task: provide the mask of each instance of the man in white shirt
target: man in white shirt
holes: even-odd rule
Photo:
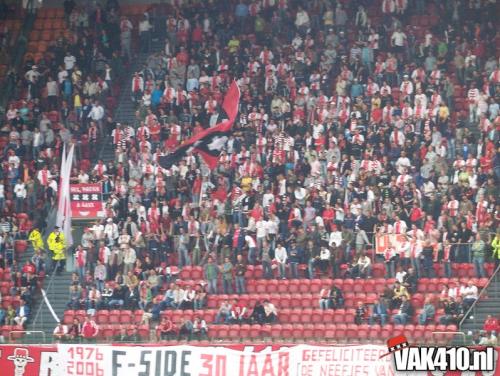
[[[72,55],[70,51],[69,50],[66,54],[66,55],[64,58],[64,62],[65,68],[68,72],[72,70],[73,69],[76,62],[76,58]]]
[[[401,28],[399,28],[395,31],[394,31],[391,37],[391,43],[394,48],[396,53],[402,53],[407,38],[405,33],[403,32],[402,32]]]
[[[150,37],[150,31],[152,27],[148,19],[145,14],[144,18],[139,24],[139,32],[141,43],[141,48],[142,52],[148,52],[151,38]]]
[[[357,277],[361,277],[365,278],[370,276],[371,272],[371,259],[363,253],[362,252],[360,256],[358,259],[356,266],[355,266],[357,270]]]
[[[244,239],[248,247],[248,263],[252,265],[255,265],[256,261],[256,252],[257,246],[256,242],[253,237],[249,235],[245,235]]]
[[[106,238],[113,244],[115,244],[119,236],[118,225],[112,222],[114,221],[110,218],[108,218],[104,227],[104,233]]]
[[[95,101],[93,104],[92,108],[88,115],[88,118],[92,119],[93,121],[97,123],[99,131],[102,136],[103,132],[103,120],[105,112],[103,107],[100,105],[99,101]]]
[[[288,258],[288,256],[287,251],[285,247],[283,247],[281,243],[278,243],[276,248],[275,251],[275,261],[277,262],[280,274],[280,278],[282,279],[286,279],[286,265]]]
[[[339,247],[342,243],[342,232],[340,231],[339,230],[335,224],[333,224],[332,227],[332,231],[330,234],[329,241],[329,245],[330,247],[333,246]]]
[[[27,195],[27,192],[25,184],[20,180],[18,180],[14,187],[14,191],[16,198],[15,205],[17,214],[23,212],[24,205],[24,201]]]
[[[460,290],[460,294],[463,300],[464,305],[467,310],[477,299],[478,297],[478,290],[477,286],[474,285],[472,280],[467,281],[467,286],[462,287]]]
[[[264,242],[266,240],[267,236],[267,221],[264,219],[260,219],[260,220],[256,222],[255,226],[256,230],[257,246],[259,250],[261,250]]]

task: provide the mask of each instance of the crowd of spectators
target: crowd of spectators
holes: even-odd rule
[[[391,321],[406,324],[414,313],[410,298],[419,278],[435,276],[434,262],[444,264],[444,276],[452,277],[454,263],[474,262],[477,277],[485,277],[484,260],[498,259],[498,198],[494,190],[499,178],[498,141],[498,101],[500,74],[496,52],[498,37],[489,2],[476,2],[473,8],[459,0],[436,4],[423,0],[414,4],[385,0],[375,5],[363,1],[297,4],[290,2],[239,3],[228,11],[218,5],[181,8],[166,12],[147,11],[136,25],[124,16],[120,22],[121,54],[128,58],[132,34],[138,29],[143,53],[149,50],[152,38],[166,40],[164,49],[151,54],[142,69],[134,74],[130,84],[131,98],[138,112],[127,124],[109,124],[116,152],[114,163],[98,162],[90,174],[80,170],[77,181],[86,182],[91,174],[108,185],[107,218],[88,228],[75,254],[79,277],[68,306],[87,309],[120,308],[149,310],[156,321],[166,308],[202,309],[207,294],[245,293],[245,265],[263,264],[265,278],[313,278],[320,274],[335,277],[370,278],[374,262],[386,262],[386,277],[400,280],[378,303],[377,312],[368,317],[364,301],[359,304],[356,322],[389,320],[384,309],[399,309]],[[157,166],[157,156],[171,152],[181,141],[217,123],[224,91],[234,78],[241,89],[240,116],[220,158],[220,165],[209,174],[199,155],[190,155],[167,171]],[[205,284],[184,288],[172,282],[171,267],[203,266]],[[441,302],[446,312],[440,322],[454,323],[470,305],[464,292]],[[384,254],[374,254],[376,234],[407,235],[402,249],[389,248]],[[232,322],[253,316],[235,303],[222,305],[218,322]],[[434,319],[437,302],[428,298],[417,320],[422,324]],[[334,290],[322,295],[322,307],[336,307],[341,299]],[[422,24],[419,20],[433,16],[441,21]],[[164,294],[163,284],[171,284]]]
[[[497,60],[499,37],[493,1],[322,1],[307,2],[287,1],[240,2],[229,5],[223,2],[153,6],[136,20],[121,13],[117,1],[77,8],[68,0],[64,10],[74,38],[54,40],[42,61],[27,60],[17,102],[8,109],[2,131],[7,137],[0,201],[5,214],[28,209],[39,227],[57,194],[58,163],[63,144],[77,144],[77,162],[71,178],[75,183],[102,182],[106,202],[105,217],[87,228],[73,253],[76,270],[67,307],[75,309],[125,308],[149,311],[156,320],[166,308],[203,308],[208,294],[244,294],[246,266],[262,264],[265,278],[372,277],[374,263],[385,262],[386,277],[400,280],[386,304],[401,311],[391,320],[405,324],[411,306],[403,274],[410,275],[415,286],[419,278],[436,276],[435,264],[444,264],[444,276],[453,277],[454,264],[474,262],[477,277],[486,277],[484,261],[500,260],[498,195],[496,189],[500,175],[498,145],[500,70]],[[168,170],[158,167],[158,156],[171,152],[182,141],[217,123],[225,91],[234,78],[241,89],[240,113],[215,170],[209,171],[199,155],[191,154]],[[122,90],[129,90],[137,113],[128,122],[116,123],[108,107],[126,62],[134,58],[134,38],[139,37],[141,52],[151,54]],[[185,288],[175,283],[174,269],[202,265],[204,283]],[[110,134],[115,150],[115,161],[91,163],[97,141]],[[375,254],[376,235],[405,235],[406,242],[381,254]],[[264,302],[255,319],[272,322],[278,314]],[[324,292],[322,308],[341,305],[338,291]],[[367,317],[364,301],[359,305],[359,319],[382,320],[384,303],[381,299],[378,316]],[[429,300],[419,318],[424,323],[434,314]],[[162,51],[151,51],[153,39],[166,42]],[[233,320],[232,303],[220,320]],[[195,324],[184,324],[186,336]]]

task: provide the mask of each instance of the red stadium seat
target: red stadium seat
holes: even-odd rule
[[[133,318],[132,313],[130,310],[122,310],[120,316],[120,323],[123,324],[129,324],[133,322]]]

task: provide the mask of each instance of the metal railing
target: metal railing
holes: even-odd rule
[[[447,339],[453,335],[452,340],[456,345],[457,343],[456,342],[460,343],[461,344],[466,345],[466,337],[465,333],[458,331],[453,332],[434,331],[432,334],[436,345],[442,344],[443,341],[436,339],[439,335],[442,338],[444,338],[446,342],[451,342]],[[462,341],[456,341],[457,338],[455,337],[459,337]],[[430,344],[426,342],[425,345],[429,347]]]
[[[14,343],[16,340],[15,336],[16,337],[22,339],[22,343],[24,344],[33,343],[40,343],[40,337],[41,339],[42,337],[42,342],[41,343],[47,343],[46,340],[46,334],[44,331],[34,330],[15,330],[9,332],[9,343]],[[33,334],[42,335],[39,337],[32,337]]]

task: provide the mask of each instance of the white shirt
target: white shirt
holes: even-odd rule
[[[94,105],[88,115],[88,117],[95,121],[97,121],[101,120],[104,116],[104,110],[102,106],[98,105]]]
[[[152,27],[148,20],[144,20],[139,23],[139,32],[142,32],[149,31],[151,28]]]
[[[76,61],[76,59],[74,56],[70,55],[71,56],[65,56],[64,59],[65,69],[68,70],[72,70]]]
[[[17,183],[14,188],[14,191],[16,195],[16,197],[21,198],[26,198],[27,193],[25,184],[23,183]]]
[[[58,86],[57,87],[57,82],[53,80],[54,81],[48,81],[46,85],[47,89],[47,95],[50,96],[57,96]]]
[[[256,246],[255,240],[250,236],[248,235],[245,236],[245,240],[247,243],[249,248],[255,248]]]
[[[63,71],[58,72],[58,80],[59,84],[62,84],[66,78],[67,76],[68,78],[68,72],[65,70],[61,70]]]
[[[461,288],[461,295],[463,299],[477,299],[478,297],[478,288],[475,286],[468,286]]]
[[[267,233],[271,235],[275,235],[278,233],[279,225],[279,219],[277,218],[274,220],[270,219],[266,222],[267,228]]]
[[[279,263],[286,263],[288,257],[286,248],[281,246],[282,247],[277,247],[275,250],[275,260]]]
[[[261,220],[256,223],[256,234],[257,238],[264,238],[267,234],[267,221]]]
[[[406,40],[406,36],[405,33],[396,31],[394,32],[393,33],[391,39],[394,45],[400,47],[404,46],[404,41]]]
[[[329,244],[331,247],[334,243],[336,247],[337,246],[341,245],[342,241],[342,232],[338,231],[334,231],[330,233]]]

